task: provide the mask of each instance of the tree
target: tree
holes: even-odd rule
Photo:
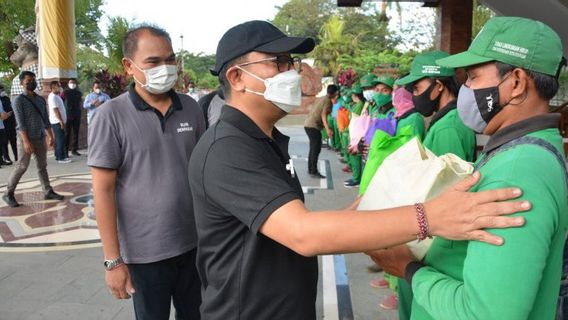
[[[319,32],[324,24],[336,10],[336,0],[291,0],[281,7],[277,7],[278,12],[272,22],[276,26],[281,30],[285,31],[289,36],[310,37],[316,39],[318,38]]]
[[[357,44],[357,38],[352,38],[345,35],[344,30],[345,23],[337,16],[333,16],[325,23],[320,32],[319,39],[319,44],[314,50],[311,55],[315,60],[316,66],[322,70],[324,76],[336,76],[340,69],[340,65],[338,62],[338,58],[343,55],[352,55],[355,51]]]
[[[339,15],[345,23],[344,34],[350,37],[357,38],[359,47],[356,49],[370,49],[379,52],[393,47],[393,42],[389,36],[388,23],[388,18],[383,17],[382,12],[378,11],[373,6],[368,6],[362,9],[348,8],[344,8],[339,11]]]
[[[75,0],[75,9],[76,31],[77,43],[88,46],[93,46],[100,50],[102,49],[102,44],[103,36],[102,36],[98,25],[100,20],[104,13],[101,8],[104,3],[104,0]]]
[[[480,0],[473,0],[473,5],[472,28],[472,40],[478,34],[481,29],[489,19],[493,17],[496,14],[492,10],[482,4]]]
[[[16,67],[10,62],[9,58],[16,49],[13,43],[13,40],[21,29],[34,25],[36,20],[35,9],[35,0],[0,0],[0,71],[8,72],[15,71]],[[77,43],[97,47],[101,50],[100,43],[102,38],[98,24],[101,17],[104,13],[101,9],[104,0],[75,0],[75,12]]]
[[[108,67],[110,72],[120,72],[123,70],[122,65],[123,52],[122,48],[123,40],[126,34],[131,27],[131,23],[126,19],[122,17],[109,17],[109,22],[107,30],[107,37],[105,42],[109,59],[108,63]]]

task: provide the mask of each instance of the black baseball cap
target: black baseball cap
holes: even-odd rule
[[[213,74],[217,76],[225,64],[247,53],[254,51],[269,53],[281,53],[285,52],[294,53],[307,53],[313,50],[315,46],[315,42],[313,38],[293,37],[289,37],[269,22],[263,21],[256,20],[243,23],[233,27],[226,32],[218,43],[216,54],[216,64],[214,68],[209,71]]]

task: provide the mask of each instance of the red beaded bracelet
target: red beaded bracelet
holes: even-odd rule
[[[415,203],[415,207],[418,225],[419,227],[419,232],[417,235],[418,240],[420,241],[425,239],[430,236],[429,235],[429,230],[427,221],[425,213],[425,209],[423,203]]]

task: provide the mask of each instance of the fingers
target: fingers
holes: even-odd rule
[[[522,195],[522,190],[515,188],[502,188],[504,189],[499,189],[483,191],[478,192],[474,193],[471,193],[473,198],[474,202],[479,204],[498,201],[503,201],[517,198]]]
[[[494,202],[478,205],[478,209],[474,210],[474,213],[478,215],[478,217],[490,216],[507,215],[514,213],[526,211],[530,210],[532,206],[529,201],[513,201],[511,202]]]
[[[127,282],[125,288],[127,292],[130,296],[134,294],[135,293],[135,289],[134,288],[130,277],[128,277]]]
[[[455,184],[454,187],[455,190],[466,192],[478,182],[480,178],[480,173],[477,171],[465,179]]]
[[[480,230],[475,230],[477,231],[472,231],[469,235],[469,240],[474,240],[484,242],[490,244],[499,246],[503,244],[504,242],[503,238],[500,237],[492,234],[488,232]]]

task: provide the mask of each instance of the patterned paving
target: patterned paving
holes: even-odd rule
[[[44,200],[41,186],[37,180],[33,180],[20,183],[16,191],[16,199],[23,205],[17,208],[10,208],[0,199],[0,252],[35,251],[64,250],[100,246],[100,240],[94,217],[94,209],[92,205],[91,186],[91,176],[87,174],[52,177],[51,182],[54,189],[65,197],[64,201]],[[6,188],[2,187],[0,192],[4,192]]]

